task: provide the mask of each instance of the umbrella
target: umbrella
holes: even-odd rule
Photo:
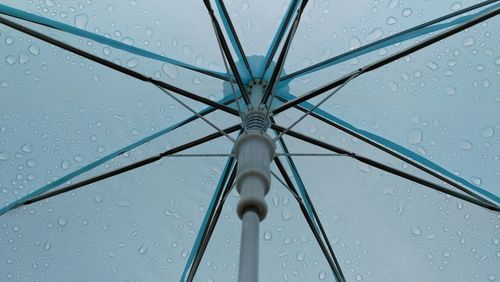
[[[493,281],[499,277],[499,230],[498,81],[498,1],[419,3],[399,1],[234,1],[160,2],[151,0],[121,2],[8,1],[0,3],[1,87],[0,157],[2,200],[0,209],[2,278],[8,281],[153,281],[162,280],[255,281],[259,278],[268,281]]]

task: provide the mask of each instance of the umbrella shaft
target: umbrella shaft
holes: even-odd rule
[[[239,278],[239,282],[258,282],[258,261],[259,239],[259,217],[255,210],[249,209],[244,212],[242,219],[242,229],[241,242],[240,255]]]

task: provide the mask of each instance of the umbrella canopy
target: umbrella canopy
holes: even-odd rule
[[[251,110],[264,112],[262,128],[276,145],[265,221],[260,221],[260,279],[264,281],[493,281],[500,279],[500,196],[500,104],[499,1],[441,1],[434,3],[397,0],[383,1],[190,1],[36,1],[5,0],[0,5],[0,237],[1,279],[10,281],[232,281],[238,279],[241,221],[236,212],[240,196],[234,187],[239,166],[234,144],[253,127]]]

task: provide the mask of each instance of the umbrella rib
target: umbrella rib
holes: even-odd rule
[[[222,59],[227,73],[228,79],[230,79],[230,75],[232,74],[230,67],[228,67],[228,63],[225,55],[223,49],[221,42],[218,36],[216,36],[216,37],[219,47]],[[234,86],[234,85],[231,81],[229,84],[231,88],[232,93],[235,100],[236,105],[238,110],[239,116],[241,117],[243,116],[243,112],[240,106],[239,100],[236,93]]]
[[[251,104],[250,100],[246,91],[240,75],[236,65],[230,51],[226,41],[225,40],[224,35],[219,24],[212,8],[209,0],[203,0],[210,16],[217,40],[219,41],[223,52],[228,61],[231,70],[234,76],[239,89],[244,100],[247,106],[250,106]]]
[[[471,11],[494,3],[500,0],[489,0],[465,8],[443,16],[403,31],[362,46],[358,48],[341,54],[326,60],[289,74],[281,78],[280,81],[284,81],[296,78],[297,76],[313,72],[323,68],[330,67],[334,65],[347,60],[388,46],[414,38],[414,37],[422,35],[421,31],[428,29],[425,33],[429,33],[436,30],[431,27],[436,24]],[[441,29],[447,27],[449,25],[445,25],[438,28]],[[420,31],[417,35],[411,35],[414,33]]]
[[[361,74],[359,73],[361,72],[356,72],[351,75],[351,77],[333,91],[313,107],[306,112],[297,120],[272,140],[275,142],[279,139],[285,134],[309,115],[316,109],[319,107],[337,93],[343,88],[351,81]]]
[[[77,48],[58,40],[45,35],[27,27],[20,25],[0,16],[0,23],[27,34],[71,52],[102,65],[110,68],[127,75],[133,77],[142,81],[151,83],[155,85],[166,89],[188,98],[205,104],[226,112],[234,115],[238,115],[237,111],[231,108],[190,92],[161,81],[151,78],[132,70],[107,60],[105,60],[99,57]]]
[[[334,152],[344,154],[363,163],[367,164],[389,173],[422,185],[434,190],[444,193],[490,210],[500,212],[500,207],[494,204],[475,197],[468,194],[463,194],[424,179],[410,174],[366,157],[332,145],[294,131],[290,131],[286,134],[303,141]],[[272,128],[277,131],[282,132],[284,128],[273,123]]]
[[[271,101],[269,104],[269,109],[267,113],[268,115],[269,113],[274,95],[270,95],[275,93],[275,88],[279,80],[279,77],[283,69],[284,64],[295,33],[299,25],[302,13],[308,2],[308,0],[303,0],[300,6],[297,10],[295,18],[293,23],[289,31],[286,39],[282,48],[275,67],[272,72],[271,77],[266,88],[263,96],[261,101],[261,105],[267,105],[269,99],[271,96]]]
[[[27,205],[41,201],[45,199],[59,195],[102,180],[112,177],[157,161],[161,159],[177,153],[202,144],[222,136],[221,132],[216,132],[201,138],[173,148],[154,156],[142,160],[125,166],[99,175],[87,179],[64,187],[57,190],[40,195],[23,202],[10,209],[13,209],[23,205]],[[240,129],[242,125],[236,125],[223,130],[230,133]]]
[[[236,169],[237,165],[235,164],[231,171],[230,176],[228,180],[224,189],[223,193],[217,192],[216,198],[218,203],[216,208],[211,210],[209,217],[209,224],[203,230],[200,230],[202,241],[198,249],[197,247],[195,256],[190,267],[188,277],[186,281],[193,281],[197,271],[212,235],[219,218],[222,211],[223,206],[228,196],[235,184],[236,174],[237,170]],[[224,175],[224,183],[227,176],[228,170]],[[181,281],[185,279],[181,279]]]
[[[484,21],[496,16],[500,13],[500,7],[499,7],[489,12],[474,18],[462,24],[424,40],[389,56],[356,70],[362,74],[375,70],[392,62],[406,56],[446,38]],[[289,101],[272,111],[274,115],[282,112],[302,102],[306,101],[315,97],[342,84],[350,78],[352,74],[348,74],[338,79],[315,90],[309,92],[293,100]]]
[[[309,114],[315,118],[346,133],[361,140],[366,143],[405,162],[422,171],[454,187],[471,196],[494,205],[497,205],[486,197],[481,196],[471,191],[466,187],[455,182],[445,176],[441,175],[438,173],[401,154],[382,145],[345,126],[341,125],[340,123],[330,119],[327,119],[314,111]],[[296,105],[295,108],[306,113],[308,110],[301,105]],[[281,101],[285,102],[288,100],[278,95],[278,97]]]
[[[219,14],[221,14],[221,18],[226,22],[229,29],[228,36],[233,39],[234,39],[234,43],[232,39],[231,41],[232,41],[234,45],[236,45],[234,49],[238,52],[239,52],[240,58],[244,63],[246,67],[251,79],[253,80],[254,78],[251,68],[242,46],[235,29],[228,12],[224,3],[223,0],[216,0],[216,4],[220,9],[222,13]]]
[[[336,278],[340,282],[345,282],[346,280],[344,276],[339,263],[334,252],[320,219],[301,180],[298,172],[292,159],[288,156],[287,158],[290,166],[295,172],[297,176],[297,182],[303,186],[302,192],[305,200],[312,211],[312,217],[307,208],[297,192],[297,190],[292,182],[279,158],[275,156],[274,160],[279,170],[287,185],[285,185],[292,193],[296,199],[303,214],[320,247]],[[280,142],[285,149],[286,145],[281,137]]]
[[[194,66],[159,54],[126,44],[116,40],[94,33],[60,22],[36,15],[4,5],[0,4],[0,14],[2,14],[28,22],[43,26],[80,37],[92,40],[99,43],[136,55],[170,64],[193,71],[219,79],[230,81],[223,74]]]
[[[283,18],[279,31],[276,35],[271,45],[267,55],[266,56],[267,58],[265,67],[263,71],[262,78],[265,74],[271,64],[275,54],[279,46],[287,28],[294,12],[296,7],[299,2],[299,0],[293,0],[290,4],[289,8],[286,14],[285,18]]]
[[[206,122],[209,125],[222,134],[232,142],[235,144],[236,140],[221,129],[202,115],[200,114],[178,98],[173,95],[168,91],[161,87],[157,86],[160,90],[169,96],[199,118]]]

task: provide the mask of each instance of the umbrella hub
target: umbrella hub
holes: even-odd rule
[[[254,79],[247,84],[246,90],[249,95],[250,101],[254,109],[263,109],[259,106],[261,106],[261,102],[264,95],[264,91],[267,86],[267,81],[266,81],[262,79]]]
[[[275,153],[275,145],[271,137],[265,131],[266,127],[265,112],[261,111],[250,111],[245,118],[245,132],[238,139],[235,146],[235,152],[238,162],[236,184],[236,188],[240,195],[240,200],[237,207],[237,212],[241,219],[244,213],[250,210],[258,214],[260,220],[262,220],[267,216],[267,205],[264,198],[269,191],[271,182],[270,165]]]

